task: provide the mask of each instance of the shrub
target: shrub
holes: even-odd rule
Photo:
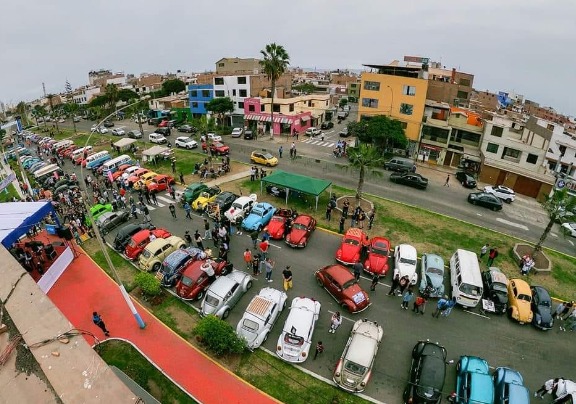
[[[161,287],[160,282],[153,274],[147,273],[138,273],[135,278],[135,282],[136,286],[140,287],[143,293],[148,296],[155,296],[159,295],[162,291]]]
[[[200,319],[193,331],[193,334],[197,336],[200,341],[218,356],[231,353],[235,354],[239,354],[244,351],[246,344],[244,339],[238,337],[231,325],[215,316],[210,315]]]

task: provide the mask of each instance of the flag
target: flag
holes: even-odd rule
[[[114,182],[113,175],[111,170],[108,170],[107,173],[108,178],[112,184]]]

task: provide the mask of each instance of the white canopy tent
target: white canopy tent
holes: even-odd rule
[[[163,146],[156,145],[152,147],[143,151],[142,153],[143,157],[143,161],[149,161],[156,162],[156,158],[160,155],[167,155],[171,150],[170,148]]]
[[[136,139],[128,138],[123,138],[117,141],[118,142],[113,143],[114,147],[118,148],[123,149],[129,146],[137,141]]]

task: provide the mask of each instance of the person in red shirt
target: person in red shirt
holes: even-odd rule
[[[244,251],[243,256],[246,266],[247,270],[250,270],[252,267],[252,254],[249,248],[246,248],[245,253]]]
[[[268,258],[268,254],[269,244],[268,240],[263,240],[259,245],[259,247],[263,261],[264,260]]]

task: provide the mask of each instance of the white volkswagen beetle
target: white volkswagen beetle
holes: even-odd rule
[[[302,363],[308,358],[310,347],[311,349],[313,333],[317,319],[318,320],[321,308],[320,302],[310,298],[302,297],[298,297],[293,299],[289,314],[277,343],[276,354],[282,359],[288,362],[297,363]]]
[[[416,249],[412,246],[408,244],[400,244],[395,247],[394,254],[395,265],[394,272],[394,278],[398,273],[401,278],[406,275],[407,275],[412,285],[416,284],[418,275],[416,270],[417,262],[417,253]]]
[[[246,309],[242,318],[238,323],[236,331],[238,336],[245,339],[247,343],[247,347],[251,350],[258,348],[267,338],[272,328],[286,304],[287,296],[285,292],[266,287],[261,290],[252,300]]]
[[[224,319],[228,317],[230,311],[240,299],[246,291],[250,289],[252,285],[252,277],[247,273],[242,271],[234,270],[227,275],[218,277],[209,287],[201,304],[201,316],[214,315],[220,318]]]
[[[257,194],[252,194],[248,196],[241,196],[234,201],[229,209],[225,212],[225,216],[230,222],[234,222],[239,217],[244,218],[250,211],[252,207],[257,200]]]

